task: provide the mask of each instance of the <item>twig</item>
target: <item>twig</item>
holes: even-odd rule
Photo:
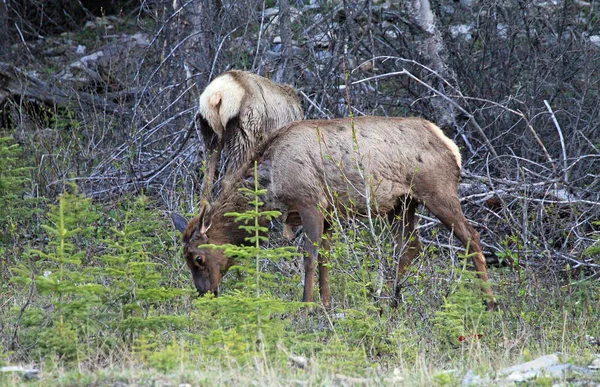
[[[378,75],[353,82],[352,84],[357,84],[386,77],[398,75],[405,75],[409,77],[443,99],[445,100],[459,110],[463,114],[468,117],[482,137],[490,152],[494,157],[498,157],[498,155],[490,141],[481,127],[477,122],[472,114],[463,108],[456,102],[443,93],[442,93],[417,77],[404,68],[398,72],[394,72]],[[406,60],[402,58],[395,58],[403,61],[417,64],[424,68],[429,70],[433,74],[440,78],[444,83],[452,87],[447,81],[433,70],[428,68],[428,67],[411,60]],[[372,61],[376,58],[369,60]],[[386,57],[388,60],[390,57]]]
[[[257,44],[256,51],[252,65],[252,69],[256,68],[256,62],[259,57],[259,53],[262,39],[262,35],[264,24],[265,15],[264,14],[266,6],[266,0],[263,0],[261,11],[260,24],[258,32]]]
[[[19,328],[20,322],[27,306],[31,303],[33,296],[35,288],[35,277],[33,273],[31,275],[32,281],[28,298],[25,304],[21,308],[18,318],[14,325],[14,330],[11,342],[10,349],[15,350],[17,345],[15,344],[17,335]]]
[[[496,152],[485,135],[482,128],[476,122],[473,115],[469,113],[461,107],[454,101],[411,74],[405,68],[401,71],[393,72],[377,75],[359,80],[352,83],[355,84],[388,77],[400,75],[408,75],[415,80],[443,98],[449,101],[471,120],[479,132],[483,137],[492,154],[497,157]],[[555,167],[553,160],[540,138],[533,127],[522,112],[512,109],[493,101],[480,98],[466,97],[456,90],[462,99],[470,99],[485,102],[504,109],[511,113],[517,115],[523,119],[528,129],[532,134],[544,153],[548,161]],[[385,62],[387,60],[399,60],[403,62],[413,64],[425,69],[438,77],[448,86],[453,89],[456,89],[436,72],[428,67],[416,61],[399,57],[387,56],[378,56],[362,63],[353,70],[354,71],[362,66],[363,63],[372,62],[379,59]]]
[[[76,100],[92,106],[101,106],[103,111],[112,113],[125,112],[118,105],[110,101],[86,93],[82,93],[72,90],[68,91],[52,86],[45,82],[35,77],[29,75],[24,71],[5,62],[0,62],[0,96],[9,96],[16,95],[35,100],[52,105],[54,104],[59,105],[68,106]]]
[[[26,49],[29,55],[35,60],[36,58],[31,51],[22,33],[22,32],[17,23],[14,23],[14,25],[20,37],[21,41]],[[8,7],[9,7],[7,3],[5,6]]]
[[[472,114],[463,108],[457,103],[452,99],[437,90],[428,84],[422,81],[407,70],[403,69],[403,70],[407,76],[419,83],[451,104],[461,112],[468,117],[479,133],[482,137],[492,155],[497,158],[498,155],[490,141],[484,131],[481,127],[477,122]]]
[[[467,97],[463,96],[465,99],[483,102],[499,107],[507,111],[520,117],[525,123],[525,124],[534,137],[541,148],[548,161],[552,164],[554,171],[556,168],[553,160],[542,141],[535,130],[526,117],[525,114],[518,110],[515,110],[491,100],[481,98],[473,97]]]
[[[224,43],[229,37],[230,36],[240,28],[236,27],[225,36],[220,42],[214,57],[209,76],[209,79],[212,79],[216,65],[217,60],[222,48]]]
[[[171,155],[165,162],[153,171],[142,176],[142,179],[145,180],[145,183],[149,183],[153,179],[165,168],[176,159],[176,158],[181,152],[185,146],[191,135],[195,126],[196,121],[194,118],[188,127],[187,132],[180,145],[178,149],[174,152]]]
[[[568,179],[567,156],[565,142],[563,134],[561,128],[553,111],[550,105],[547,100],[543,100],[545,105],[551,115],[553,121],[558,133],[562,149],[563,164],[564,172],[564,181],[565,185],[568,184]]]
[[[329,114],[327,113],[313,101],[312,102],[311,98],[302,91],[299,91],[300,94],[307,100],[309,104],[319,111],[325,118],[329,119],[331,118]]]

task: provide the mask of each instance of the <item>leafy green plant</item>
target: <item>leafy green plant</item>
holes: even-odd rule
[[[27,309],[13,308],[13,318],[21,319],[22,325],[19,336],[26,345],[36,349],[31,353],[40,358],[49,358],[67,362],[86,357],[78,352],[83,345],[102,348],[108,352],[116,345],[133,345],[136,335],[167,329],[180,329],[190,324],[186,314],[173,313],[188,292],[170,282],[172,277],[165,277],[160,273],[165,261],[156,260],[168,250],[160,241],[166,241],[164,227],[159,226],[157,213],[150,211],[148,197],[142,196],[108,213],[109,217],[103,217],[101,209],[71,186],[70,190],[61,194],[57,204],[50,206],[46,215],[48,220],[41,227],[46,231],[48,242],[43,246],[25,251],[22,263],[11,268],[13,274],[12,283],[32,289],[30,298],[34,305],[41,303],[51,307],[41,308],[31,306]],[[106,333],[118,333],[117,337],[110,339]]]
[[[106,246],[105,253],[98,259],[106,265],[97,272],[104,285],[102,296],[102,303],[109,306],[109,310],[121,318],[111,323],[117,325],[121,331],[144,329],[157,330],[185,324],[188,320],[183,316],[175,316],[161,313],[161,306],[173,299],[188,293],[186,290],[165,286],[164,278],[161,272],[161,263],[153,258],[162,253],[158,250],[162,247],[155,243],[156,234],[161,228],[156,219],[155,214],[148,210],[149,199],[143,195],[126,204],[124,211],[118,212],[122,220],[119,227],[111,227],[109,234],[103,239]]]
[[[10,236],[14,236],[18,233],[20,225],[27,223],[27,221],[35,212],[34,204],[37,202],[30,198],[26,198],[25,185],[29,180],[29,176],[31,168],[24,165],[22,161],[22,150],[20,146],[14,142],[13,137],[0,137],[0,245],[7,240]]]
[[[600,257],[600,237],[597,237],[595,243],[584,251],[584,255],[590,257]],[[597,221],[592,223],[596,226],[600,226],[600,221]]]
[[[245,188],[239,190],[247,196],[251,208],[244,213],[232,212],[225,215],[233,217],[248,234],[247,241],[252,245],[248,246],[225,245],[212,248],[223,248],[226,255],[235,258],[239,265],[235,266],[243,275],[242,280],[234,286],[234,291],[217,298],[207,297],[200,298],[196,303],[197,309],[195,320],[200,321],[205,330],[204,335],[194,336],[210,354],[223,358],[234,357],[243,363],[267,352],[272,354],[276,353],[276,344],[281,340],[285,340],[284,332],[290,322],[277,317],[296,310],[303,304],[280,299],[274,292],[285,279],[276,274],[269,274],[261,271],[261,262],[267,260],[292,259],[298,255],[294,247],[282,247],[271,249],[262,249],[260,244],[268,239],[264,234],[269,230],[266,226],[261,225],[261,219],[271,220],[280,215],[278,211],[262,210],[263,203],[260,198],[267,191],[259,188],[256,168],[255,164],[255,183],[253,189]]]
[[[48,296],[48,301],[52,305],[51,312],[39,317],[42,331],[39,337],[25,335],[37,343],[39,356],[54,355],[63,360],[72,360],[76,358],[77,334],[73,327],[86,328],[91,309],[99,302],[98,294],[102,291],[102,286],[96,283],[91,268],[84,266],[85,252],[76,248],[74,241],[80,236],[90,232],[92,227],[76,227],[88,221],[95,221],[98,217],[89,200],[78,194],[74,186],[73,193],[66,192],[60,196],[58,204],[50,206],[47,224],[42,225],[49,238],[47,245],[41,249],[30,249],[27,254],[37,257],[31,266],[23,263],[13,268],[14,276],[11,282],[33,286],[40,296]],[[30,324],[31,329],[38,324]]]
[[[462,256],[463,265],[458,278],[454,281],[451,293],[445,298],[440,310],[436,311],[433,319],[434,327],[440,341],[455,345],[462,342],[466,342],[477,341],[488,334],[490,326],[494,313],[487,311],[481,298],[481,290],[482,282],[476,277],[474,273],[466,269],[467,256]]]

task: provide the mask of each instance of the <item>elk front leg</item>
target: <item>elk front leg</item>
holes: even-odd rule
[[[304,243],[304,263],[305,277],[303,301],[306,302],[313,302],[314,279],[315,273],[315,262],[318,258],[318,253],[323,233],[324,225],[324,218],[317,208],[303,208],[299,211],[306,239]]]
[[[397,307],[399,302],[401,289],[399,281],[406,271],[414,259],[420,253],[421,245],[415,230],[415,215],[418,204],[416,200],[407,197],[404,202],[400,204],[394,212],[394,218],[400,215],[400,219],[393,219],[393,229],[396,235],[396,240],[399,248],[403,251],[398,263],[396,278],[395,281],[393,306]]]

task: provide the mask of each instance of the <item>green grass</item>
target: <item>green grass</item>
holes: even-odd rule
[[[467,371],[492,375],[496,370],[551,353],[560,352],[565,360],[585,366],[600,349],[589,342],[586,336],[600,337],[599,283],[576,278],[567,279],[518,266],[490,269],[493,287],[502,308],[499,312],[485,312],[477,281],[460,255],[453,266],[449,251],[428,247],[406,275],[399,308],[392,308],[388,299],[373,296],[380,282],[383,295],[390,294],[391,245],[384,232],[376,236],[353,228],[335,231],[331,259],[333,310],[325,310],[318,304],[301,304],[300,266],[286,257],[254,258],[254,253],[245,258],[244,270],[233,270],[224,278],[221,297],[197,299],[181,255],[179,234],[174,231],[166,214],[146,196],[118,201],[109,206],[91,202],[72,186],[53,204],[45,208],[41,226],[18,228],[1,240],[4,256],[0,292],[0,334],[3,338],[1,364],[20,364],[41,369],[41,380],[25,382],[16,375],[0,375],[1,385],[101,386],[119,384],[149,386],[188,383],[192,385],[319,385],[362,383],[370,385],[458,385]],[[290,364],[290,355],[307,358],[306,370]],[[24,244],[25,236],[34,228],[38,233]],[[379,269],[389,277],[380,281],[376,276]],[[24,215],[36,219],[40,211]]]

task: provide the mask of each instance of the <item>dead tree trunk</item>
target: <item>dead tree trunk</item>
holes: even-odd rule
[[[442,94],[446,95],[447,84],[457,87],[456,76],[453,70],[447,63],[447,50],[441,34],[437,26],[437,19],[431,8],[431,4],[429,0],[414,0],[407,5],[407,13],[414,24],[425,36],[421,43],[421,51],[427,63],[425,64],[439,75],[433,78],[432,86]],[[444,129],[456,128],[456,115],[455,108],[446,100],[438,96],[432,99],[432,107],[436,115],[435,119],[437,124]]]
[[[0,0],[0,61],[4,61],[9,52],[11,40],[10,39],[10,31],[11,31],[9,18],[7,5],[5,0]]]
[[[7,63],[0,62],[0,106],[6,99],[17,96],[21,98],[31,99],[51,105],[69,106],[71,104],[82,104],[101,107],[103,111],[124,114],[124,111],[115,103],[99,97],[83,92],[79,92],[72,89],[63,89],[49,84],[33,76],[29,75],[24,71]]]
[[[186,71],[187,79],[196,84],[200,90],[194,90],[198,95],[203,86],[209,82],[215,75],[214,63],[218,54],[216,26],[220,24],[222,17],[223,8],[221,0],[193,0],[189,1],[181,0],[175,0],[173,4],[176,12],[179,12],[178,23],[178,28],[181,33],[181,39],[183,46],[184,59],[183,64]],[[193,77],[197,71],[201,74],[200,79]]]
[[[294,76],[293,53],[293,43],[292,39],[290,7],[289,0],[279,0],[279,22],[280,34],[282,49],[282,55],[278,70],[275,75],[274,80],[279,83],[286,83],[290,84],[293,83]]]

